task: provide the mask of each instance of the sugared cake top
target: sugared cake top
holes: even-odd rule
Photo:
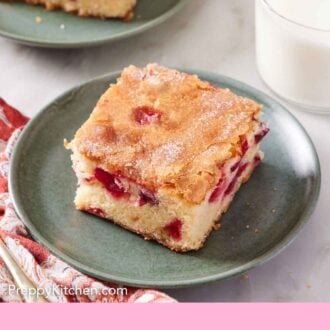
[[[191,75],[154,64],[150,64],[143,68],[130,66],[124,70],[116,84],[111,85],[98,102],[90,117],[78,131],[72,144],[82,154],[110,172],[119,173],[153,190],[165,189],[188,202],[200,204],[210,189],[216,184],[220,175],[219,167],[226,160],[240,153],[242,137],[251,131],[260,113],[260,106],[253,101],[236,95],[228,89],[223,89],[201,80],[195,75]]]

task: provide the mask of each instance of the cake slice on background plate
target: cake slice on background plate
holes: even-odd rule
[[[261,162],[263,155],[259,148],[259,143],[268,131],[267,126],[258,119],[261,113],[261,106],[249,99],[235,95],[228,89],[223,89],[201,80],[195,75],[191,75],[154,64],[150,64],[143,68],[130,66],[123,71],[121,77],[102,96],[89,118],[77,132],[73,140],[65,146],[72,150],[73,167],[78,178],[78,187],[75,199],[76,208],[113,221],[117,224],[146,238],[155,240],[173,250],[180,252],[200,249],[222,214],[228,209],[229,205],[242,183],[246,182],[257,165]]]
[[[44,5],[47,10],[61,9],[67,12],[79,14],[77,15],[81,16],[91,16],[103,18],[120,18],[128,20],[133,16],[133,10],[136,5],[137,0],[25,0],[26,3],[36,5]]]

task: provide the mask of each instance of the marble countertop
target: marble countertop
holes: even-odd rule
[[[142,35],[101,47],[76,50],[55,50],[31,48],[0,38],[0,93],[7,101],[23,111],[26,115],[31,116],[65,90],[84,81],[105,73],[121,69],[129,64],[143,65],[149,62],[157,62],[165,65],[207,70],[230,76],[272,94],[263,84],[257,73],[254,46],[254,0],[192,0],[181,12],[165,23]],[[250,301],[330,301],[330,209],[329,205],[330,187],[330,117],[305,113],[288,106],[294,115],[301,121],[313,140],[320,158],[322,170],[322,182],[320,198],[317,207],[308,224],[293,243],[274,259],[242,276],[198,287],[172,290],[166,291],[180,301],[223,301],[227,302]]]

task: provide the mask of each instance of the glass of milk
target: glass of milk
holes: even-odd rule
[[[277,95],[310,111],[330,114],[330,0],[256,0],[256,48],[258,69],[263,80]]]

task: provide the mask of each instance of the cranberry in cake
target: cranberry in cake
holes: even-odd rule
[[[92,16],[104,18],[122,18],[127,20],[131,18],[133,14],[133,10],[136,4],[137,0],[25,0],[26,3],[36,5],[44,5],[47,10],[61,9],[67,12],[79,14],[77,15],[81,16]]]
[[[200,249],[222,214],[227,210],[235,194],[243,183],[247,181],[255,168],[263,160],[263,154],[259,148],[260,142],[268,131],[267,126],[259,120],[261,109],[260,105],[249,99],[236,95],[228,89],[217,87],[199,79],[196,75],[191,75],[154,64],[150,64],[143,68],[130,66],[123,71],[121,77],[103,94],[89,118],[77,132],[74,138],[67,146],[72,152],[73,167],[78,179],[78,186],[75,199],[76,208],[109,220],[148,239],[152,239],[175,251],[186,251]]]

